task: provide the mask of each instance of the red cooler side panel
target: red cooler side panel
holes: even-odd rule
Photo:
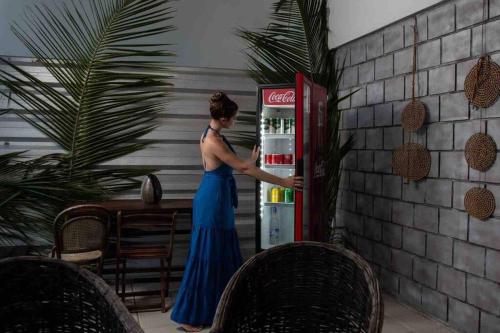
[[[296,175],[304,176],[304,167],[303,154],[304,156],[303,144],[304,138],[303,138],[304,110],[303,105],[304,101],[303,97],[304,93],[304,82],[303,75],[297,72],[296,77],[296,96],[295,100],[296,120],[296,136],[295,140],[296,150]],[[295,191],[295,241],[299,241],[303,239],[303,192]]]

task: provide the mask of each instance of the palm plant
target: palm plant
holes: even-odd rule
[[[337,66],[335,59],[335,50],[328,50],[328,17],[327,0],[280,0],[273,4],[273,11],[270,17],[272,22],[266,28],[255,32],[243,29],[238,30],[238,35],[245,40],[248,46],[246,53],[249,63],[249,69],[252,76],[258,83],[293,83],[297,72],[302,72],[312,81],[327,87],[328,99],[327,109],[328,115],[328,141],[324,154],[326,178],[327,184],[324,195],[327,203],[327,220],[321,222],[328,231],[327,240],[333,235],[332,222],[335,218],[336,206],[341,170],[341,162],[346,153],[351,149],[353,142],[352,136],[344,143],[340,142],[339,133],[340,113],[337,107],[338,103],[351,95],[339,98],[338,93],[339,85],[343,72],[343,66]]]
[[[5,224],[4,230],[15,230],[15,236],[26,236],[26,228],[37,226],[43,229],[62,205],[81,199],[96,199],[120,191],[139,186],[136,177],[151,172],[150,168],[126,168],[108,169],[100,166],[104,162],[121,157],[146,147],[153,141],[139,139],[157,126],[157,114],[166,107],[169,78],[166,59],[174,54],[166,50],[169,44],[158,42],[158,37],[175,29],[168,22],[172,17],[173,10],[168,5],[169,0],[117,0],[97,1],[90,0],[61,5],[56,3],[51,7],[37,5],[26,12],[23,23],[13,25],[13,32],[58,82],[55,86],[46,83],[5,59],[0,58],[0,83],[12,92],[12,102],[25,110],[17,115],[43,133],[60,147],[65,153],[45,157],[30,162],[14,161],[19,155],[5,155],[3,167],[13,175],[14,183],[3,177],[0,181],[1,191],[12,195],[0,204],[0,222]],[[34,217],[31,203],[39,199],[43,204]],[[33,174],[26,172],[25,168],[40,169]],[[10,197],[27,199],[24,204]],[[15,225],[12,221],[14,215],[19,223]],[[53,183],[45,183],[51,178]],[[8,97],[5,91],[0,93]]]

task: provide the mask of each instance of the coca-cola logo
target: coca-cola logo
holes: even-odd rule
[[[268,106],[294,106],[295,102],[295,89],[264,89],[264,104]]]

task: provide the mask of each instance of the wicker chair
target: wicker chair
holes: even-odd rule
[[[88,205],[81,205],[73,206],[64,210],[55,218],[54,227],[54,232],[55,246],[54,251],[58,259],[60,259],[80,265],[96,264],[96,271],[100,276],[102,272],[104,254],[107,246],[107,241],[110,222],[110,214],[106,209],[100,206],[86,204]]]
[[[0,260],[0,317],[0,332],[4,333],[33,332],[62,333],[85,332],[100,333],[144,333],[132,316],[127,310],[111,288],[99,277],[91,272],[74,264],[55,259],[36,257],[14,257]]]
[[[358,255],[348,250],[334,245],[314,242],[296,242],[275,247],[258,254],[251,258],[237,271],[228,284],[220,300],[212,327],[211,333],[280,333],[299,332],[303,333],[328,332],[357,332],[380,333],[383,321],[383,307],[378,282],[368,264]]]

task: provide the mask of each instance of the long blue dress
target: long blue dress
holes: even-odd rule
[[[190,247],[183,277],[171,317],[175,322],[193,325],[211,326],[219,300],[226,285],[232,276],[242,264],[242,258],[239,245],[239,241],[235,227],[234,208],[237,208],[238,203],[235,180],[232,173],[233,169],[229,165],[223,164],[216,169],[204,172],[202,179],[193,201],[193,222]],[[235,151],[223,135],[223,140],[234,153]],[[203,132],[202,143],[209,129],[213,130],[210,126]]]

